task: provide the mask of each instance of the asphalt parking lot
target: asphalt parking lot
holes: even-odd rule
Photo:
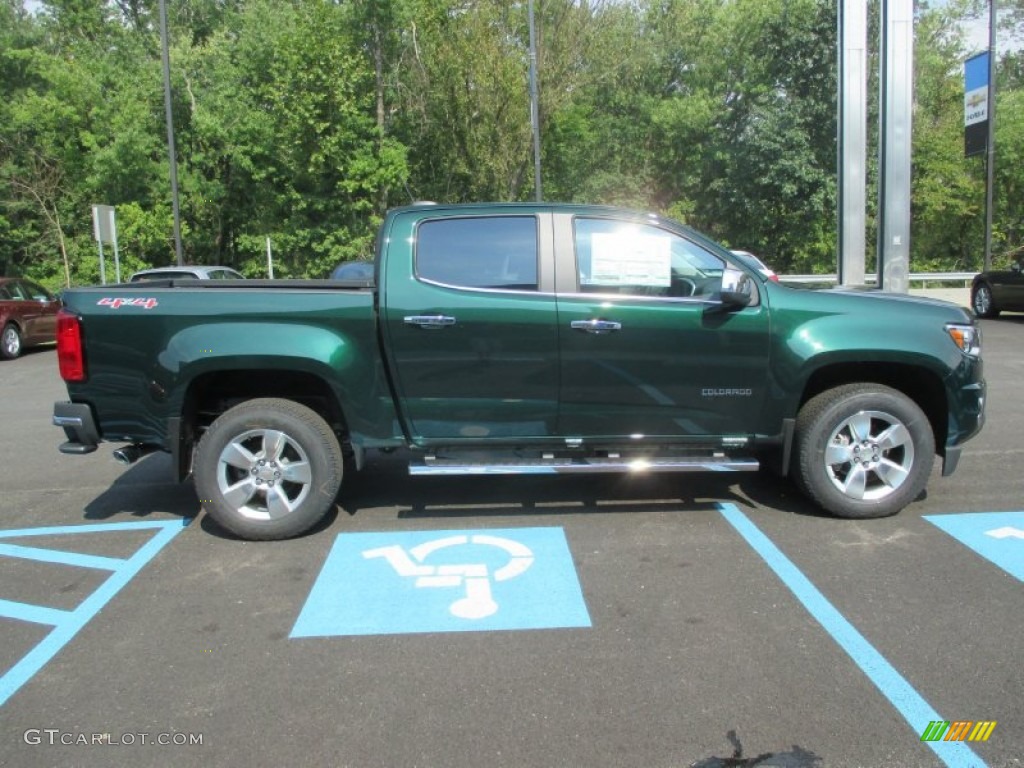
[[[60,431],[49,424],[53,401],[64,397],[53,349],[37,350],[0,368],[0,765],[150,765],[515,766],[1020,766],[1024,752],[1024,500],[1023,315],[983,322],[989,421],[951,478],[932,477],[927,496],[892,518],[857,523],[818,515],[791,486],[766,474],[596,479],[408,478],[400,456],[384,457],[366,473],[345,479],[338,513],[309,535],[293,541],[256,543],[233,540],[205,519],[191,484],[173,484],[167,457],[152,454],[126,470],[104,448],[86,458],[59,455]],[[932,721],[996,723],[986,742],[923,742]],[[459,546],[498,552],[490,570],[474,570],[458,558]]]

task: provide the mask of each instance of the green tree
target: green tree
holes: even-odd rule
[[[911,260],[912,269],[918,271],[980,269],[983,237],[983,212],[984,196],[982,159],[964,157],[963,132],[963,76],[962,72],[963,46],[957,21],[959,10],[953,9],[926,10],[918,14],[915,33],[915,101],[913,146]]]

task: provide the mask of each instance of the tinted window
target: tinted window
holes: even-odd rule
[[[537,290],[537,235],[536,218],[531,217],[486,217],[436,220],[422,223],[417,229],[416,270],[420,278],[454,286],[526,290]]]
[[[586,293],[608,293],[640,296],[669,297],[707,296],[719,291],[724,261],[707,250],[680,236],[659,228],[639,223],[606,219],[580,219],[575,220],[575,241],[580,291]]]
[[[226,279],[241,279],[241,276],[237,273],[231,270],[223,269],[225,270],[213,270],[208,274],[209,279],[221,280]]]
[[[8,284],[7,288],[13,300],[23,301],[29,299],[29,295],[22,285],[18,282],[13,282]]]

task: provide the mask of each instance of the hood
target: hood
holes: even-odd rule
[[[816,311],[847,313],[869,312],[874,313],[895,313],[916,312],[931,315],[945,322],[974,324],[974,317],[966,308],[952,302],[934,298],[860,287],[839,287],[815,290],[784,287],[785,296],[778,296],[781,304],[794,308]],[[772,300],[773,307],[777,301]]]
[[[875,300],[905,302],[934,306],[960,308],[960,306],[952,302],[936,298],[888,291],[869,287],[858,287],[840,286],[834,288],[824,289],[821,293],[832,294],[853,294]]]

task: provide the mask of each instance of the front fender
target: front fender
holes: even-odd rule
[[[809,305],[814,302],[818,311],[798,311],[792,307],[775,314],[773,326],[773,394],[785,417],[795,417],[802,403],[822,388],[857,381],[877,381],[902,389],[915,399],[914,384],[926,380],[930,390],[948,390],[948,382],[965,363],[965,356],[950,338],[945,328],[946,324],[970,322],[962,310],[952,305],[940,303],[920,304],[897,300],[887,302],[884,297],[828,293],[799,299]],[[941,409],[946,410],[949,404],[947,391]]]

